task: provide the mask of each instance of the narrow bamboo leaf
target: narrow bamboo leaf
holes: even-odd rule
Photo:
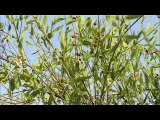
[[[160,69],[160,64],[154,63],[156,62],[149,61],[147,62],[155,67],[159,67]]]
[[[79,67],[79,62],[76,62],[75,67],[77,72],[79,72],[80,68]]]
[[[32,25],[31,27],[31,33],[30,33],[32,37],[34,34],[34,29]]]
[[[78,77],[77,80],[85,80],[86,82],[86,80],[91,78],[93,76],[91,75],[83,77]]]
[[[26,41],[26,44],[30,46],[34,45],[34,44],[28,41]]]
[[[136,19],[141,17],[143,15],[126,15],[125,18],[128,19]]]
[[[114,94],[118,94],[119,92],[115,90],[111,89],[110,92],[110,93],[114,95]]]
[[[114,27],[117,27],[117,24],[113,19],[112,24]]]
[[[59,26],[52,31],[55,32],[56,32],[62,29],[63,27],[63,25]]]
[[[17,31],[19,28],[19,21],[17,21],[16,26]]]
[[[50,40],[53,36],[53,34],[52,33],[48,33],[48,37]]]
[[[145,31],[143,31],[144,38],[146,41],[147,43],[149,41],[148,37]]]
[[[26,24],[28,25],[29,24],[36,22],[36,20],[29,20]]]
[[[113,81],[114,80],[116,76],[115,76],[114,72],[115,74],[114,67],[112,67],[111,77]]]
[[[8,30],[9,32],[11,29],[11,25],[9,23]]]
[[[14,77],[13,79],[11,79],[10,83],[10,87],[11,91],[14,91],[16,88],[16,82]]]
[[[13,19],[11,15],[6,15],[6,17],[12,24],[13,20]]]
[[[46,26],[47,22],[47,16],[46,14],[43,18],[43,21],[42,26]]]
[[[69,25],[76,22],[76,20],[72,20],[66,23],[68,24],[65,25]]]
[[[51,106],[54,101],[53,94],[50,94],[50,96],[48,102],[49,106],[50,104]]]
[[[105,32],[105,28],[104,26],[101,30],[101,33],[104,33]]]
[[[6,76],[6,74],[4,72],[0,72],[0,83]]]
[[[31,97],[34,98],[39,94],[39,90],[35,90],[37,91],[33,91],[31,94]]]
[[[123,36],[120,36],[108,35],[108,38],[121,38]]]
[[[2,29],[4,25],[1,21],[0,24],[0,29]]]
[[[92,19],[89,17],[88,17],[85,22],[86,26],[87,27],[91,27],[91,25]]]
[[[128,46],[123,40],[122,46],[123,44],[123,47],[128,47]]]
[[[66,19],[64,18],[55,18],[53,19],[52,20],[52,25],[56,25],[55,24],[60,22]]]
[[[82,45],[91,45],[91,42],[86,40],[82,42]]]
[[[139,37],[139,35],[127,35],[123,37],[125,37],[131,39],[138,39]]]

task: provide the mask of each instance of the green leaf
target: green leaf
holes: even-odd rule
[[[63,27],[63,25],[59,26],[52,31],[55,32],[56,32],[62,29]]]
[[[131,54],[131,59],[134,59],[136,55],[136,54],[137,53],[133,51]],[[137,49],[135,50],[136,52]]]
[[[65,25],[69,25],[75,22],[76,22],[76,20],[72,20],[66,23],[68,24]]]
[[[123,44],[123,47],[128,47],[128,46],[123,40],[122,46]]]
[[[37,91],[33,91],[31,94],[31,97],[34,98],[38,95],[40,91],[39,90],[35,90]]]
[[[91,49],[90,54],[93,54],[94,53],[93,49]]]
[[[16,88],[16,81],[14,77],[13,79],[11,79],[10,83],[10,87],[11,91],[14,91]]]
[[[143,15],[126,15],[125,18],[130,20],[131,19],[136,19],[141,17]]]
[[[47,15],[45,15],[43,19],[43,21],[42,26],[46,26],[47,22]]]
[[[4,25],[1,21],[0,24],[0,29],[2,29]]]
[[[34,45],[34,44],[28,41],[26,41],[26,44],[30,46]]]
[[[49,105],[52,105],[53,102],[56,103],[54,100],[53,95],[54,94],[50,94],[50,96],[48,102]]]
[[[6,74],[4,72],[0,72],[0,81],[6,77]]]
[[[17,21],[16,26],[17,31],[19,28],[18,29],[19,25],[19,21]]]
[[[75,66],[77,71],[79,71],[79,62],[76,62]]]
[[[111,89],[110,92],[112,94],[118,94],[119,92],[115,90]]]
[[[32,64],[32,66],[38,69],[40,68],[40,64],[36,63],[38,64]]]
[[[21,74],[21,79],[23,79],[29,81],[32,76],[28,73],[26,72],[23,74]]]
[[[139,35],[127,35],[123,37],[125,37],[131,39],[138,39],[139,37]]]
[[[145,31],[143,31],[144,38],[146,41],[147,43],[149,41],[148,37]]]
[[[91,42],[86,40],[82,42],[82,45],[91,45]]]
[[[7,68],[7,63],[6,62],[7,61],[3,62],[3,67],[5,71]]]
[[[66,19],[64,18],[56,18],[52,19],[52,25],[56,25],[55,24],[64,20]]]
[[[32,25],[31,27],[31,33],[30,33],[32,37],[34,34],[34,29]]]
[[[118,87],[121,94],[123,91],[122,87],[118,84]]]
[[[82,80],[85,81],[91,78],[92,76],[93,75],[88,75],[90,76],[80,77],[76,78],[76,82],[81,82]]]
[[[11,25],[9,23],[8,30],[9,32],[11,29]]]
[[[38,90],[38,86],[37,77],[35,77],[31,79],[31,86],[35,87],[33,88],[37,90]],[[36,71],[40,72],[38,68]]]
[[[117,25],[117,24],[113,19],[112,24],[115,28]]]
[[[48,37],[50,40],[53,36],[53,34],[52,33],[48,33]]]
[[[160,64],[154,63],[156,62],[149,61],[147,62],[155,67],[160,68]]]
[[[114,68],[113,66],[112,68],[111,77],[113,81],[115,79],[115,75],[114,72],[115,74]]]
[[[91,17],[88,17],[85,22],[86,26],[87,27],[91,27],[91,23],[92,21]]]
[[[27,25],[35,22],[37,20],[30,20],[25,24]]]
[[[6,15],[6,17],[12,24],[13,20],[12,15]]]
[[[105,28],[104,26],[101,30],[101,33],[104,33],[105,32]]]

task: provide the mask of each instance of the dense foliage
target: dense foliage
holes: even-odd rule
[[[149,22],[146,28],[144,24],[145,19],[153,16],[137,15],[111,15],[91,17],[81,16],[61,16],[57,17],[43,15],[5,15],[5,21],[1,20],[0,25],[0,49],[0,78],[1,86],[6,86],[7,93],[5,95],[9,96],[13,104],[35,104],[58,105],[62,104],[79,105],[100,105],[120,105],[155,104],[160,104],[160,86],[159,82],[160,78],[159,72],[160,64],[160,52],[157,46],[160,46],[159,39],[159,31],[160,23],[159,21],[152,26]],[[137,24],[139,24],[137,28],[132,28]],[[2,94],[1,98],[4,99]]]

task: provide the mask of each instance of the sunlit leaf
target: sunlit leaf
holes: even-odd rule
[[[47,22],[47,15],[44,15],[42,26],[46,26]]]
[[[128,47],[128,46],[123,40],[123,47]]]

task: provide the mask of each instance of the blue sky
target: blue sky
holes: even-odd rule
[[[36,61],[37,55],[31,55],[32,53],[36,51],[35,48],[36,47],[31,47],[26,45],[25,47],[26,49],[25,48],[28,57],[31,63],[35,63]],[[146,27],[150,24],[151,26],[158,22],[160,20],[156,17],[158,16],[153,16],[149,17],[149,16],[145,19],[144,23],[144,27]],[[57,32],[54,36],[53,41],[54,39],[54,43],[53,45],[58,48],[59,48],[60,44],[58,39],[58,35]],[[141,23],[139,22],[135,24],[132,28],[133,30],[138,31],[139,31],[139,30],[141,27]],[[97,15],[85,15],[85,18],[90,17],[91,17],[95,20],[93,20],[94,22],[97,18]],[[6,89],[2,86],[1,85],[0,95],[5,93],[6,91]],[[0,17],[0,21],[2,22],[6,22],[6,20],[5,16],[1,15]],[[60,17],[61,16],[56,15],[57,16],[53,15],[48,16],[51,18],[55,17]],[[26,36],[25,40],[29,40],[28,36],[27,38],[27,33]],[[49,21],[48,19],[48,24],[51,23],[51,19]],[[62,24],[64,23],[60,23],[58,24],[56,25],[58,26]],[[62,14],[61,17],[65,17],[63,15]],[[142,43],[144,42],[145,44],[145,41],[142,41]],[[66,27],[62,28],[65,29],[65,28]]]

